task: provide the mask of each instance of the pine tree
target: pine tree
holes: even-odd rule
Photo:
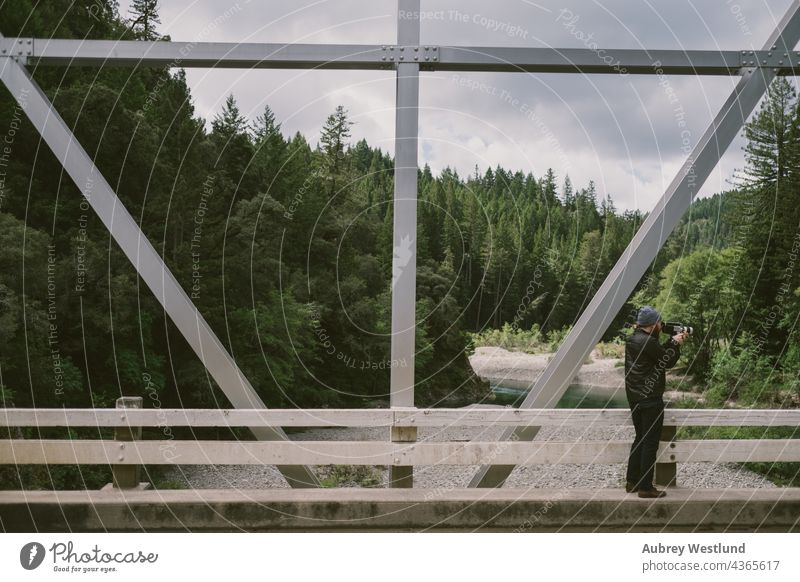
[[[278,177],[286,174],[285,166],[287,145],[280,130],[280,124],[276,123],[274,114],[269,106],[265,106],[264,113],[257,117],[252,129],[256,151],[255,155],[254,164],[257,173],[260,189],[269,193],[283,203],[284,194],[275,182]]]
[[[250,197],[256,194],[259,186],[258,181],[258,165],[252,163],[255,151],[251,138],[249,124],[240,111],[233,95],[229,95],[221,112],[212,120],[211,140],[215,145],[217,156],[213,163],[214,167],[223,171],[226,178],[224,189],[220,183],[219,193],[226,191],[230,196],[243,197]]]
[[[743,186],[752,189],[764,187],[774,188],[792,172],[800,171],[798,164],[798,156],[797,129],[793,122],[796,118],[797,98],[793,85],[783,77],[777,77],[769,88],[767,97],[760,110],[745,127],[745,135],[748,141],[744,151],[747,164],[743,177]]]
[[[590,206],[590,208],[596,210],[597,208],[597,198],[596,187],[594,181],[590,179],[586,192],[587,196],[587,200]]]
[[[257,144],[281,135],[280,130],[281,125],[276,123],[274,114],[269,106],[266,105],[263,114],[257,117],[253,129],[253,134]]]
[[[248,125],[247,121],[241,114],[233,94],[230,94],[226,99],[225,104],[221,113],[215,116],[212,122],[212,131],[225,139],[229,139],[238,134],[248,134]]]
[[[558,204],[556,180],[556,176],[552,168],[548,168],[547,172],[541,181],[541,190],[544,197],[545,204],[549,209]]]
[[[564,206],[569,209],[574,209],[575,202],[575,198],[574,189],[571,180],[567,174],[565,177],[563,188],[563,194]]]
[[[789,281],[785,277],[787,264],[794,237],[798,231],[800,216],[796,196],[800,178],[800,141],[798,134],[798,104],[795,89],[785,78],[779,77],[771,85],[766,98],[760,109],[744,129],[748,141],[745,151],[746,166],[743,174],[739,174],[740,188],[734,196],[733,217],[740,232],[738,249],[737,272],[733,284],[745,304],[738,306],[743,313],[744,320],[738,332],[750,331],[759,340],[761,348],[768,353],[779,350],[786,334],[776,329],[774,309],[782,290],[784,295],[792,291],[798,282],[797,268],[789,271]],[[778,319],[784,314],[779,306]]]
[[[339,104],[333,114],[329,115],[321,133],[320,145],[323,155],[323,163],[331,184],[330,197],[335,194],[336,181],[343,167],[343,161],[345,157],[345,148],[348,139],[351,135],[350,128],[353,124],[348,118],[348,112]]]
[[[138,32],[139,38],[146,40],[151,40],[159,38],[156,32],[156,25],[161,23],[158,13],[158,0],[132,0],[129,11],[133,16],[131,24],[131,29]]]

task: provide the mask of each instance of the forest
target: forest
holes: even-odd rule
[[[242,115],[232,94],[209,124],[195,113],[184,73],[180,68],[37,68],[33,75],[269,407],[386,407],[391,363],[389,346],[392,267],[392,235],[393,157],[352,136],[352,124],[344,107],[333,110],[318,135],[285,135],[269,106],[252,121]],[[143,396],[147,405],[169,407],[227,407],[226,399],[40,138],[5,88],[0,93],[1,130],[11,141],[0,159],[0,394],[5,407],[111,407],[119,396]],[[638,211],[617,211],[611,193],[599,193],[594,183],[574,184],[555,167],[540,175],[497,167],[462,175],[450,168],[435,176],[427,166],[419,169],[416,393],[418,406],[457,406],[487,398],[487,386],[472,373],[468,360],[472,334],[501,329],[539,334],[555,348],[619,258],[646,215]],[[646,302],[696,328],[680,362],[693,386],[717,405],[797,406],[800,395],[800,345],[796,323],[800,312],[800,111],[794,85],[780,77],[746,127],[746,162],[730,190],[695,202],[602,339],[620,342],[633,309]],[[94,0],[42,3],[22,0],[0,5],[0,31],[6,36],[159,40],[157,12],[121,16],[112,3]]]

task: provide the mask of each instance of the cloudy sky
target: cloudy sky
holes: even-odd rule
[[[436,172],[450,165],[463,174],[496,165],[541,175],[551,166],[561,181],[566,173],[579,188],[594,179],[601,196],[610,193],[618,207],[650,210],[687,156],[681,151],[687,139],[694,145],[732,89],[737,78],[669,76],[669,87],[660,86],[657,76],[429,72],[421,76],[420,159]],[[590,35],[601,47],[730,50],[761,47],[792,0],[495,0],[422,0],[422,42],[441,45],[585,47],[581,37]],[[211,119],[231,91],[248,117],[255,118],[267,104],[274,110],[287,136],[301,131],[314,144],[327,115],[342,103],[354,119],[353,136],[393,153],[395,75],[391,72],[192,70],[187,71],[197,113]],[[396,0],[160,0],[161,32],[181,41],[367,43],[394,43],[396,38]],[[728,188],[735,169],[743,167],[742,137],[734,142],[704,186],[701,196]],[[680,127],[674,111],[678,105],[685,111],[688,134]],[[127,16],[129,0],[120,0],[120,13]]]

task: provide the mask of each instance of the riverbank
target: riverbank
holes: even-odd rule
[[[498,347],[478,347],[469,358],[470,364],[477,375],[493,384],[501,384],[509,387],[528,388],[537,380],[554,354],[532,354],[521,352],[514,352]],[[602,358],[594,351],[589,361],[582,366],[573,380],[573,384],[613,390],[624,387],[624,369],[619,358]]]
[[[494,386],[501,386],[508,389],[523,391],[531,387],[545,369],[553,354],[533,354],[511,351],[498,347],[478,347],[469,358],[470,364],[477,375]],[[624,360],[616,357],[607,357],[594,350],[585,364],[581,367],[571,383],[571,387],[582,393],[593,391],[604,395],[606,401],[614,401],[625,406],[624,385]],[[667,390],[664,395],[667,400],[676,400],[691,399],[700,403],[704,400],[701,395],[687,390]],[[671,376],[668,372],[668,381]]]

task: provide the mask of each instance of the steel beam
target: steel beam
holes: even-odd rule
[[[542,408],[555,406],[586,358],[623,306],[669,236],[689,207],[693,199],[768,88],[777,73],[768,68],[743,68],[741,79],[695,147],[686,162],[640,228],[592,300],[532,388],[520,408]],[[795,0],[767,41],[764,49],[790,53],[800,38],[800,2]],[[471,481],[470,486],[487,487],[500,487],[513,469],[512,465],[483,466]],[[532,440],[538,432],[538,426],[505,431],[503,439]]]
[[[117,196],[51,103],[23,66],[13,58],[0,58],[0,78],[84,196],[165,310],[235,408],[261,409],[265,406],[237,365]],[[307,467],[283,466],[279,468],[292,487],[320,486],[315,476]],[[263,427],[250,428],[259,440],[288,440],[281,428]]]
[[[7,38],[0,46],[0,50],[6,50],[10,56],[24,57],[32,64],[70,66],[155,66],[215,68],[378,69],[386,67],[388,49],[380,45],[327,45],[305,44],[139,41],[81,40],[27,38]]]
[[[416,312],[416,267],[418,168],[419,63],[413,62],[413,51],[406,55],[404,51],[399,51],[397,70],[395,145],[392,288],[391,360],[390,407],[414,407],[414,380]],[[398,45],[418,45],[420,36],[419,8],[421,0],[398,0]],[[391,472],[390,482],[393,486],[412,487],[413,467],[394,467]],[[392,439],[406,442],[413,440],[407,431],[402,434],[393,432]]]
[[[789,51],[722,50],[682,50],[609,49],[530,47],[475,47],[420,45],[418,35],[407,42],[398,39],[398,45],[239,43],[209,42],[84,40],[35,38],[7,38],[0,41],[0,53],[16,57],[35,65],[86,66],[156,66],[215,68],[355,69],[376,70],[391,68],[402,62],[419,62],[425,70],[557,73],[603,73],[713,75],[735,75],[744,66],[779,68],[779,74],[792,73],[792,67],[800,63],[800,53]],[[401,24],[409,28],[413,27],[409,18],[403,18]]]
[[[735,75],[744,64],[746,51],[668,50],[615,49],[541,48],[493,47],[466,47],[444,46],[439,49],[439,59],[433,65],[434,70],[501,72],[646,74],[723,75]]]

